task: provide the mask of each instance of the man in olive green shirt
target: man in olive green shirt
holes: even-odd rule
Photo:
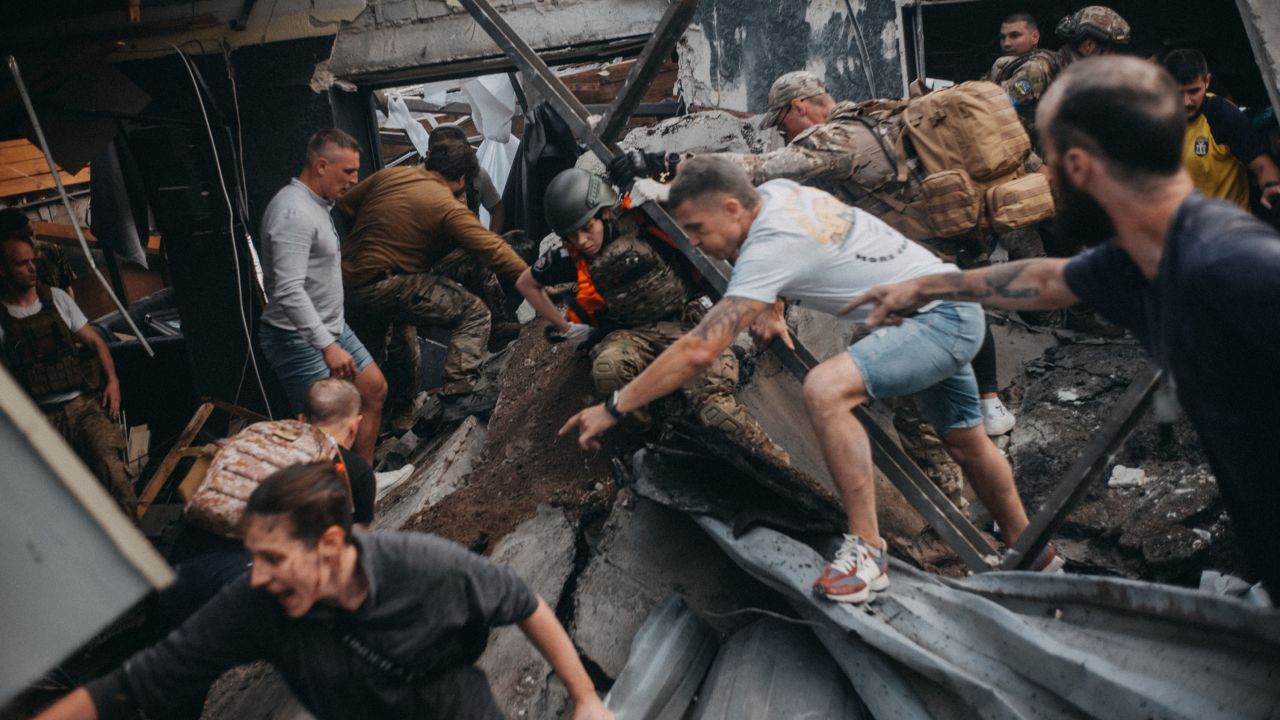
[[[406,430],[412,423],[412,403],[421,383],[416,328],[443,327],[452,331],[444,372],[443,395],[456,396],[471,392],[477,380],[495,313],[501,313],[502,295],[497,277],[514,281],[528,266],[501,237],[484,227],[470,210],[454,197],[477,162],[473,153],[463,144],[444,142],[433,145],[422,167],[392,167],[377,172],[347,192],[337,207],[355,220],[341,254],[348,322],[375,357],[383,356],[389,326],[394,340],[383,365],[389,388],[387,406],[392,430]]]

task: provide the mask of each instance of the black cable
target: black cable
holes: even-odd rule
[[[870,62],[860,26],[850,0],[845,0],[847,11],[854,33],[864,75],[866,79],[870,99],[879,97],[870,67]]]

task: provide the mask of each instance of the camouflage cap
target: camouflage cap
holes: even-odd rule
[[[804,70],[787,72],[776,79],[772,85],[768,95],[768,110],[760,126],[766,129],[776,126],[783,110],[795,99],[807,99],[828,93],[822,80],[812,73]]]
[[[1119,45],[1127,44],[1131,37],[1131,28],[1127,21],[1117,12],[1107,7],[1094,5],[1085,7],[1060,21],[1054,32],[1061,39],[1075,42],[1090,36],[1099,41]]]

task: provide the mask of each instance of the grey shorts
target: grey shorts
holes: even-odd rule
[[[941,302],[928,310],[904,319],[900,326],[879,328],[847,349],[862,376],[869,395],[878,399],[912,395],[917,398],[922,413],[939,434],[952,429],[974,427],[982,422],[978,386],[970,363],[981,347],[985,331],[984,313],[980,305],[972,303]]]

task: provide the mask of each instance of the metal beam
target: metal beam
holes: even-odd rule
[[[986,539],[863,410],[854,413],[867,429],[878,469],[889,479],[972,571],[990,571],[998,558]],[[524,74],[525,78],[543,94],[570,128],[606,164],[621,152],[616,143],[599,136],[589,121],[588,110],[564,85],[530,46],[516,34],[487,0],[460,0],[463,5]],[[639,206],[661,231],[669,236],[704,277],[716,296],[721,296],[728,285],[730,270],[726,263],[709,258],[690,244],[686,235],[666,210],[651,200]],[[778,341],[770,346],[794,376],[802,380],[817,360],[798,343],[794,353]]]
[[[671,55],[676,45],[691,22],[697,4],[696,0],[678,0],[668,8],[654,33],[650,38],[641,54],[632,67],[621,91],[605,114],[600,126],[599,134],[606,141],[618,141],[628,121],[664,63]]]
[[[1162,372],[1153,363],[1146,366],[1133,381],[1117,403],[1109,419],[1087,444],[1081,455],[1068,471],[1056,489],[1006,555],[1000,565],[1001,570],[1028,570],[1038,554],[1086,492],[1091,483],[1112,461],[1117,451],[1143,417],[1162,378]]]

